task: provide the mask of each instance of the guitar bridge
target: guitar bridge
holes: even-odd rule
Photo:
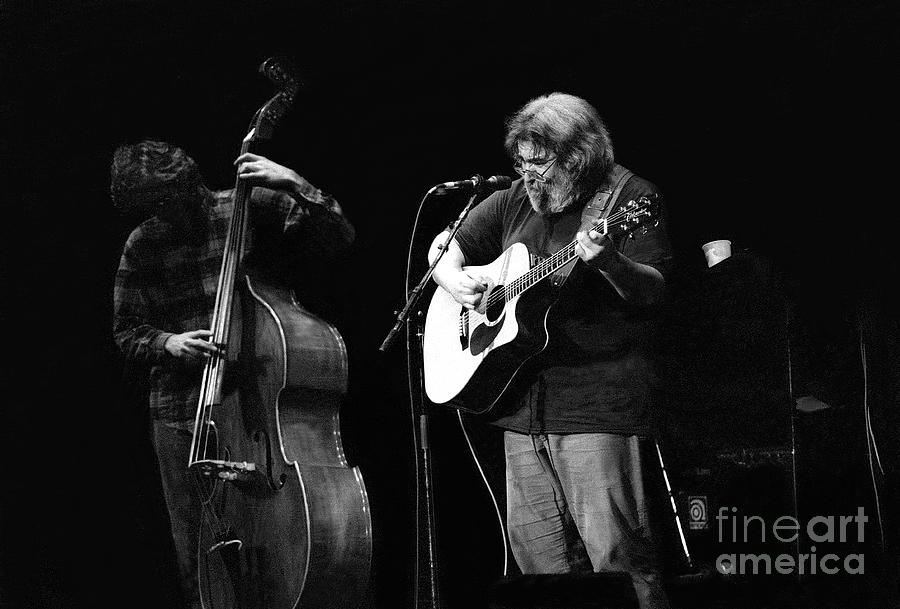
[[[462,308],[459,317],[459,328],[458,326],[460,345],[462,350],[465,350],[469,348],[469,311],[464,308]]]

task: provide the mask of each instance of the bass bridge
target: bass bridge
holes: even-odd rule
[[[190,469],[197,472],[201,475],[210,478],[215,478],[240,484],[266,483],[266,477],[257,467],[256,463],[206,459],[197,461],[190,465]]]

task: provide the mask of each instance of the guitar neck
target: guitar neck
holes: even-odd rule
[[[576,249],[577,240],[573,240],[551,256],[543,260],[528,272],[510,282],[505,288],[507,301],[519,295],[562,268],[577,258]],[[597,230],[609,234],[621,232],[618,224],[612,225],[611,222],[619,222],[626,216],[621,212],[592,225],[590,230]]]
[[[630,233],[653,217],[651,209],[655,203],[657,194],[642,197],[636,201],[631,201],[615,212],[595,223],[589,229],[613,236]],[[504,290],[507,301],[521,294],[542,280],[556,272],[571,262],[577,257],[576,250],[577,241],[573,240],[554,254],[538,263],[535,267],[506,285]]]
[[[507,301],[521,294],[539,282],[557,271],[576,258],[575,248],[576,242],[573,241],[551,256],[543,260],[528,272],[510,282],[505,288]]]

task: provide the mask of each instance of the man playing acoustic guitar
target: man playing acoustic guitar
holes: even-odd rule
[[[655,380],[649,353],[657,306],[663,299],[672,255],[661,206],[657,203],[654,219],[639,230],[614,235],[601,229],[626,203],[656,194],[656,187],[615,163],[609,132],[596,111],[585,99],[555,92],[532,100],[507,120],[506,147],[521,177],[507,190],[494,193],[472,210],[433,273],[438,284],[466,309],[484,311],[482,298],[498,281],[465,267],[490,263],[516,242],[526,245],[534,267],[568,246],[574,250],[573,262],[543,280],[560,286],[546,318],[549,340],[543,350],[526,361],[488,416],[491,423],[505,430],[508,531],[514,557],[525,575],[590,571],[630,573],[641,609],[668,607],[649,525],[643,478],[645,464],[642,448],[648,441]],[[447,233],[436,237],[428,257],[433,260]]]

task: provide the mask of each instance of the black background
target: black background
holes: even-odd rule
[[[164,606],[174,601],[164,519],[142,412],[122,380],[122,365],[110,335],[112,281],[122,244],[135,223],[114,213],[108,197],[108,162],[116,145],[144,137],[172,140],[192,153],[213,188],[230,187],[234,159],[252,113],[274,92],[255,68],[270,55],[287,54],[298,64],[305,83],[293,111],[263,151],[336,196],[359,231],[353,252],[316,277],[305,297],[340,329],[350,349],[351,388],[344,418],[348,453],[361,465],[372,503],[376,539],[372,601],[385,608],[407,604],[411,588],[413,464],[402,340],[384,356],[377,351],[402,303],[411,225],[421,196],[435,183],[472,175],[513,174],[502,148],[502,120],[531,96],[560,89],[594,102],[612,130],[618,161],[658,184],[669,200],[672,233],[686,295],[705,267],[700,244],[719,237],[764,260],[786,288],[807,353],[808,376],[852,379],[837,391],[841,414],[810,435],[812,445],[842,465],[840,482],[858,501],[869,502],[856,343],[860,329],[869,338],[875,414],[888,470],[896,472],[896,372],[896,303],[889,288],[898,271],[892,245],[891,139],[896,122],[888,94],[893,75],[888,42],[894,30],[888,3],[647,1],[605,3],[521,2],[352,2],[88,2],[52,5],[3,3],[3,212],[4,386],[3,599],[27,606]],[[463,589],[498,572],[499,550],[492,551],[491,505],[477,483],[451,416],[435,415],[440,528],[448,588]],[[422,247],[459,210],[465,199],[447,197],[427,202],[415,249],[414,279],[423,272]],[[819,486],[809,490],[812,503],[827,495]]]

